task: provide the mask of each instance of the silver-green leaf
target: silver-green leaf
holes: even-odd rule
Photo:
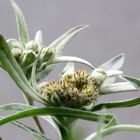
[[[67,64],[64,68],[61,73],[61,77],[63,77],[68,74],[73,74],[75,70],[74,65],[74,63],[70,62],[68,63]]]
[[[39,44],[37,45],[42,45],[43,43],[43,38],[42,31],[40,29],[35,35],[35,41]]]
[[[48,139],[46,135],[41,133],[34,129],[22,123],[17,121],[13,121],[12,124],[22,129],[27,132],[33,136],[38,140],[50,140],[49,137]]]
[[[100,92],[100,94],[104,95],[109,94],[120,92],[137,91],[137,90],[133,85],[128,82],[119,82],[121,83],[116,83],[108,85],[101,87]]]
[[[101,67],[108,71],[112,72],[115,71],[119,71],[123,65],[124,64],[124,60],[125,56],[122,52],[122,54],[118,55],[115,57],[114,57],[105,63],[100,66]],[[110,77],[110,75],[104,82],[104,84],[111,84],[115,82],[116,78],[115,74],[114,76]],[[121,72],[120,74],[122,74]]]
[[[27,104],[15,103],[10,103],[12,104],[8,104],[2,105],[0,106],[0,110],[8,111],[12,111],[16,112],[23,111],[28,109],[37,108],[35,106],[25,105]],[[52,125],[52,126],[56,131],[58,134],[60,139],[61,139],[61,135],[60,131],[58,127],[53,120],[51,116],[38,116],[43,119]]]
[[[125,55],[123,53],[119,55],[118,55],[115,57],[114,57],[105,63],[101,65],[101,67],[107,70],[121,70],[119,69],[123,66],[124,60]]]
[[[56,58],[54,62],[55,63],[69,62],[81,63],[82,64],[86,65],[92,69],[94,69],[94,66],[89,62],[88,61],[78,57],[68,56],[61,56],[57,58]]]
[[[138,90],[140,90],[140,79],[134,77],[126,76],[125,75],[121,77],[125,80],[126,80]]]
[[[16,3],[15,0],[11,0],[12,5],[16,16],[17,25],[19,37],[19,41],[20,41],[24,44],[26,44],[29,40],[29,38],[27,26],[23,15],[22,12]]]
[[[61,55],[64,48],[71,40],[76,34],[87,27],[89,26],[87,25],[81,25],[77,26],[73,28],[72,28],[65,33],[57,39],[51,44],[47,47],[51,48],[55,48],[55,52],[57,56],[60,56]]]

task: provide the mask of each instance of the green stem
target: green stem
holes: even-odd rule
[[[57,122],[56,122],[58,126],[61,133],[62,139],[63,140],[73,140],[72,131],[72,129],[76,121],[76,119],[70,118],[64,117],[66,118],[57,116],[56,118],[58,121],[58,122]],[[60,123],[60,124],[57,123],[59,122]]]
[[[107,128],[100,131],[99,132],[98,134],[98,132],[94,133],[85,139],[86,140],[96,140],[99,134],[102,138],[103,137],[104,137],[113,133],[117,132],[128,131],[133,132],[131,131],[136,132],[140,132],[140,126],[136,125],[135,125],[121,124],[123,125],[118,125]]]
[[[68,128],[67,131],[62,132],[61,130],[62,137],[62,140],[73,140],[73,138],[72,133],[70,128]]]
[[[39,117],[34,116],[33,119],[35,123],[35,124],[40,132],[44,134],[45,134],[45,133],[38,118]],[[24,98],[26,102],[27,105],[29,105],[33,106],[34,104],[33,99],[32,99],[29,97],[28,97],[24,94],[25,95]]]

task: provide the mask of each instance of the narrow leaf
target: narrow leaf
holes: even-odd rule
[[[70,62],[69,63],[68,62],[64,68],[61,73],[61,77],[63,77],[68,74],[73,74],[75,70],[74,65],[74,63]]]
[[[55,60],[49,63],[45,62],[47,63],[44,63],[44,67],[47,67],[45,69],[39,72],[37,72],[36,79],[37,77],[37,81],[39,81],[48,75],[53,69],[56,63],[60,63],[71,62],[80,63],[85,65],[93,69],[94,69],[94,66],[87,61],[81,58],[69,56],[61,56],[56,58],[55,59]]]
[[[93,69],[94,69],[94,66],[88,62],[88,61],[81,58],[70,56],[61,56],[57,58],[56,58],[54,62],[55,63],[69,62],[74,62],[83,64],[88,66]]]
[[[35,60],[35,62],[33,64],[31,73],[31,77],[30,82],[33,88],[37,90],[38,90],[38,86],[36,80],[36,72],[37,60]]]
[[[28,126],[22,123],[15,121],[13,121],[12,124],[22,129],[30,134],[36,138],[36,139],[41,140],[49,140],[49,138],[47,138],[45,134],[43,134]]]
[[[100,66],[101,67],[102,67],[107,70],[121,70],[119,69],[123,66],[124,60],[124,54],[123,53],[111,59],[105,63]]]
[[[92,110],[93,111],[98,111],[102,109],[103,108],[109,109],[116,108],[121,108],[132,107],[138,105],[140,105],[140,97],[136,97],[136,98],[129,99],[127,100],[117,101],[106,103],[102,103],[95,106]]]
[[[35,35],[35,41],[39,44],[37,45],[42,45],[43,44],[43,40],[42,31],[39,30]]]
[[[12,104],[8,104],[0,105],[0,110],[11,111],[16,111],[17,112],[18,111],[22,111],[27,109],[36,108],[34,106],[26,105],[27,104],[15,103],[10,103]]]
[[[19,128],[20,128],[25,131],[27,132],[36,138],[36,139],[41,140],[49,140],[46,136],[46,135],[41,133],[30,127],[22,123],[17,121],[14,121],[10,123],[18,127]],[[3,118],[1,115],[0,118]]]
[[[104,95],[109,94],[121,92],[136,91],[138,90],[133,86],[133,85],[128,82],[119,82],[121,83],[116,83],[105,86],[102,86],[100,90],[100,94]]]
[[[51,48],[55,48],[56,55],[61,55],[62,53],[62,51],[64,48],[71,40],[78,32],[86,28],[87,27],[89,26],[87,25],[80,25],[78,26],[73,28],[69,30],[61,36],[51,44],[47,47]]]
[[[11,0],[12,5],[16,16],[17,25],[19,37],[19,41],[20,41],[24,44],[26,44],[29,40],[29,38],[27,26],[23,15],[22,12],[16,3],[15,0]]]
[[[107,77],[111,77],[118,76],[123,74],[123,72],[118,70],[108,70],[107,73]]]
[[[22,57],[23,60],[21,64],[22,67],[26,67],[33,63],[35,61],[36,55],[34,52],[35,51],[28,50],[30,51],[27,51],[24,57],[23,59]]]
[[[80,110],[76,109],[66,108],[61,107],[63,108],[53,107],[50,107],[46,108],[37,108],[29,109],[22,111],[16,113],[5,117],[1,119],[0,120],[0,125],[3,125],[9,122],[14,121],[18,119],[24,118],[27,117],[42,115],[46,115],[59,116],[71,117],[75,118],[88,120],[90,121],[94,121],[98,122],[102,116],[103,115],[92,113],[94,112]],[[108,122],[109,124],[111,119],[112,121],[112,115],[108,114],[104,116],[106,117],[105,118],[104,123],[108,124]]]
[[[119,54],[121,55],[118,55],[115,57],[109,60],[105,63],[100,66],[101,67],[108,71],[120,70],[123,65],[124,61],[124,54]],[[110,77],[109,77],[104,81],[104,85],[111,84],[115,82],[116,78],[115,74],[114,76]]]
[[[39,101],[41,101],[38,97],[38,95],[34,89],[33,89],[29,83],[29,82],[25,76],[21,68],[16,61],[14,57],[13,57],[11,52],[7,43],[3,37],[3,36],[0,35],[0,62],[4,68],[12,78],[20,89],[24,92],[23,93],[27,95],[28,96],[30,96]]]
[[[123,74],[123,72],[119,70],[109,70],[107,71],[106,72],[107,76],[107,80],[106,78],[104,82],[103,81],[103,86],[104,86],[114,83],[118,75],[119,76]]]
[[[55,64],[51,64],[47,66],[46,67],[46,68],[41,71],[37,72],[36,74],[36,78],[37,82],[41,80],[42,79],[43,79],[52,71],[55,66]]]
[[[13,104],[8,104],[2,105],[0,106],[0,110],[9,111],[14,111],[18,112],[19,111],[23,111],[28,109],[37,108],[35,106],[25,105],[27,104],[15,103],[11,103]],[[59,129],[57,125],[55,123],[51,116],[38,116],[43,119],[52,125],[53,127],[57,132],[59,136],[59,138],[61,138],[61,134]]]
[[[131,82],[129,83],[134,86],[137,90],[140,90],[140,79],[138,79],[134,77],[126,76],[122,76],[123,79],[129,81],[127,82]]]
[[[114,133],[117,132],[123,132],[121,131],[128,132],[138,132],[139,134],[140,130],[140,126],[138,125],[134,125],[124,124],[120,124],[122,125],[117,125],[110,127],[106,129],[102,129],[100,132],[100,134],[102,137],[102,138],[109,135]],[[98,132],[94,132],[94,133],[87,137],[85,140],[99,140],[97,139],[98,137]]]

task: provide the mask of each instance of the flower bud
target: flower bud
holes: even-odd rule
[[[19,48],[12,48],[11,51],[13,56],[17,59],[21,56],[22,52],[23,51]]]
[[[21,58],[20,56],[21,62],[22,67],[23,66],[27,66],[31,64],[35,61],[36,57],[36,55],[34,51],[30,50],[25,50],[22,54]]]
[[[51,61],[54,57],[54,53],[52,49],[45,47],[47,48],[43,48],[41,53],[40,57],[43,62]]]
[[[8,39],[7,41],[8,45],[11,49],[14,48],[18,48],[22,49],[22,46],[21,45],[17,40],[13,39]]]
[[[37,42],[34,40],[30,41],[25,45],[25,47],[27,50],[32,50],[37,53],[39,50],[39,48]]]
[[[90,75],[91,78],[95,79],[97,84],[99,85],[106,79],[107,75],[105,70],[101,68],[100,68],[93,70],[91,74]]]

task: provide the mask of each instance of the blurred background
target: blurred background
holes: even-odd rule
[[[123,70],[125,74],[140,77],[140,54],[140,0],[88,0],[84,1],[78,0],[72,0],[68,1],[64,0],[30,0],[26,1],[16,0],[17,4],[19,5],[23,12],[28,26],[30,35],[30,39],[33,39],[36,31],[41,30],[43,31],[44,44],[46,44],[46,46],[70,28],[82,24],[86,24],[90,25],[90,27],[81,32],[67,46],[64,51],[64,55],[71,55],[80,57],[90,61],[93,65],[98,66],[109,59],[123,52],[126,56],[125,66],[124,64]],[[0,7],[0,34],[4,35],[5,39],[12,38],[18,38],[17,34],[15,16],[10,3],[10,0],[1,0]],[[0,104],[15,102],[19,103],[20,102],[24,103],[24,101],[20,91],[15,84],[8,75],[7,73],[0,69]],[[140,105],[132,108],[118,109],[114,109],[107,111],[114,113],[117,117],[118,123],[123,123],[140,124]],[[2,136],[4,140],[33,140],[33,137],[29,135],[25,132],[9,124],[4,126],[0,127],[0,136]],[[98,124],[80,120],[75,127],[74,132],[79,136],[76,140],[83,140],[85,136],[93,132]],[[118,140],[116,139],[139,140],[140,138],[140,133],[132,133],[123,132],[116,133],[103,139],[105,140]],[[139,93],[123,93],[110,95],[102,97],[98,102],[106,102],[130,98],[134,97],[139,96]],[[47,133],[53,140],[58,140],[58,136],[55,131],[50,125],[43,121],[42,122]],[[51,79],[57,79],[59,73],[64,65],[60,66],[59,64],[53,72],[49,77]],[[26,119],[21,122],[26,122],[33,126],[32,119]]]

